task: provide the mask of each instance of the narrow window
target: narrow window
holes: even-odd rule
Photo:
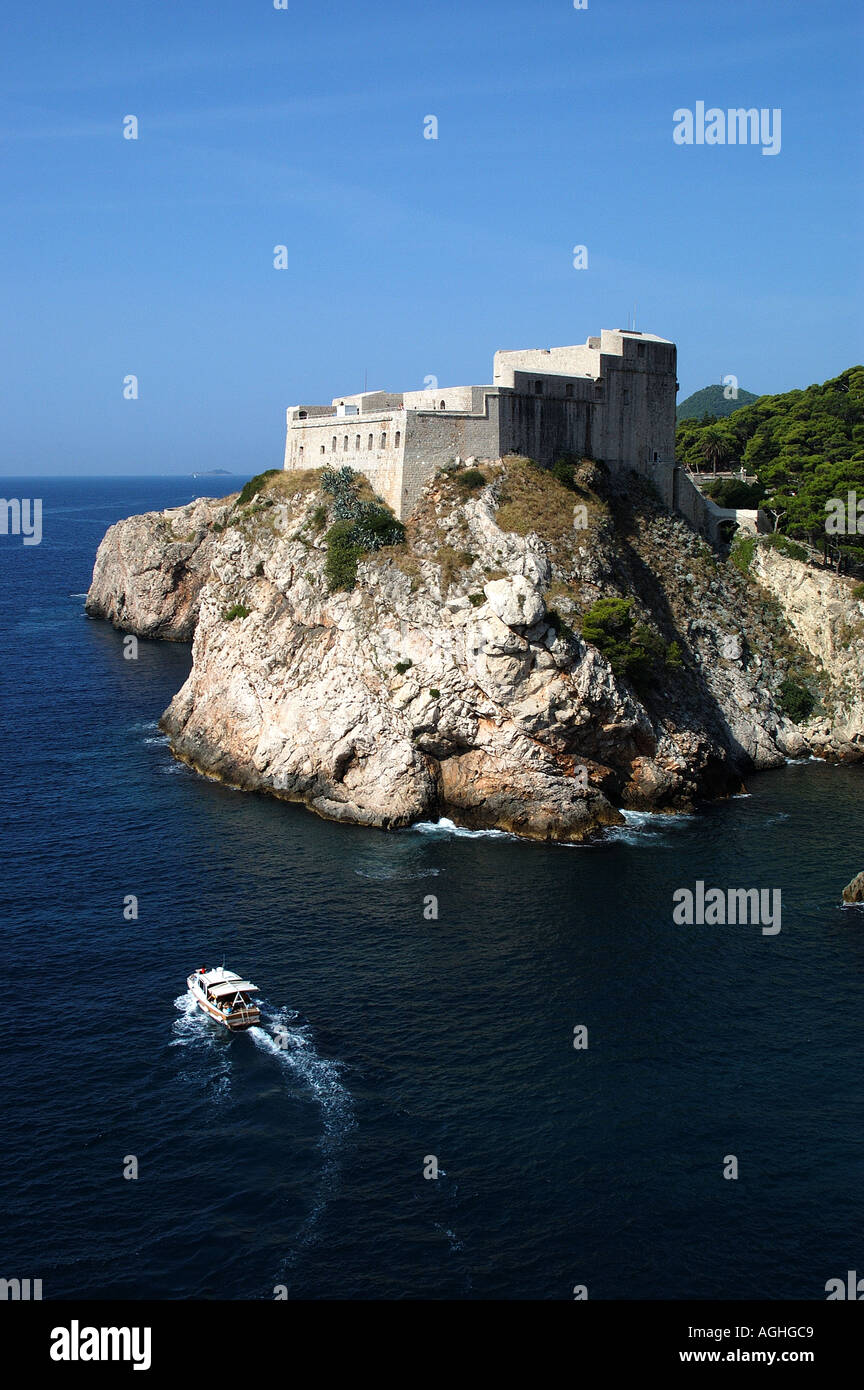
[[[307,419],[307,412],[304,410],[299,410],[297,419]]]
[[[386,448],[386,433],[382,432],[380,440],[380,448],[382,449]]]
[[[355,438],[355,450],[360,450],[361,437],[358,433]]]
[[[396,430],[394,441],[394,447],[400,447],[401,437],[401,432]]]
[[[534,384],[534,388],[535,394],[542,394],[543,384],[542,380],[535,380]]]
[[[335,452],[337,448],[337,438],[334,436],[332,440],[331,452]]]
[[[320,452],[322,455],[325,454],[325,446],[323,443],[320,447]]]
[[[572,397],[574,392],[574,388],[572,383],[567,383],[565,386],[565,395],[568,397]]]
[[[655,450],[653,454],[653,461],[656,462],[658,461],[658,451]],[[302,450],[301,448],[301,452],[302,454]]]
[[[304,454],[304,446],[300,445],[299,448],[299,457],[302,461]],[[656,459],[656,453],[655,456]]]
[[[368,441],[367,448],[372,451],[373,447],[373,435],[370,433],[368,437]]]
[[[446,404],[444,400],[440,400],[440,409],[443,410],[446,408]]]
[[[343,451],[348,451],[348,442],[349,438],[348,435],[345,435],[343,441]]]

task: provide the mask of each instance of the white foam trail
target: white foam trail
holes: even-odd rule
[[[293,1074],[313,1095],[321,1114],[323,1133],[318,1144],[325,1158],[310,1211],[295,1237],[295,1248],[282,1263],[286,1270],[313,1239],[318,1221],[339,1181],[340,1171],[339,1154],[344,1138],[355,1124],[350,1093],[342,1083],[339,1063],[321,1056],[315,1049],[309,1026],[298,1023],[296,1011],[283,1009],[265,1015],[264,1026],[255,1026],[237,1035],[238,1040],[247,1035],[261,1051],[273,1057]],[[231,1040],[200,1009],[189,991],[175,998],[174,1003],[179,1015],[171,1027],[175,1035],[171,1045],[204,1049],[209,1052],[208,1067],[213,1065],[212,1053],[218,1051],[222,1063],[217,1081],[217,1095],[230,1085]]]
[[[297,1013],[282,1009],[266,1019],[267,1027],[256,1026],[247,1030],[248,1036],[263,1050],[274,1056],[300,1079],[313,1094],[321,1112],[324,1129],[321,1146],[327,1154],[338,1145],[344,1135],[354,1124],[350,1095],[341,1081],[339,1064],[318,1054],[312,1042],[309,1027],[296,1023]]]
[[[437,868],[427,868],[422,870],[401,872],[397,869],[385,868],[371,869],[354,869],[356,875],[372,881],[410,880],[439,875],[441,870]]]
[[[451,1253],[457,1253],[463,1249],[463,1242],[458,1239],[453,1231],[439,1223],[435,1221],[434,1228],[448,1238]]]
[[[276,1058],[302,1080],[315,1096],[322,1116],[323,1132],[320,1144],[325,1160],[310,1212],[296,1234],[295,1247],[283,1260],[280,1273],[293,1266],[303,1249],[314,1240],[318,1222],[339,1182],[340,1172],[339,1153],[343,1140],[355,1123],[350,1094],[341,1082],[339,1064],[319,1055],[313,1045],[309,1028],[296,1022],[296,1012],[282,1010],[267,1018],[266,1022],[272,1033],[260,1026],[247,1029],[248,1035],[259,1048]]]
[[[457,826],[450,818],[443,817],[436,821],[418,822],[409,827],[409,831],[424,834],[446,834],[458,837],[469,838],[498,838],[518,841],[520,837],[511,833],[494,829],[473,829]]]
[[[205,1057],[206,1079],[213,1089],[211,1093],[218,1097],[230,1091],[230,1049],[224,1047],[224,1043],[197,1004],[193,996],[188,991],[173,1000],[179,1016],[172,1023],[173,1038],[169,1046],[189,1049],[188,1058],[193,1068],[180,1074],[180,1079],[194,1081],[195,1086],[200,1086],[202,1078],[201,1067],[196,1072],[194,1065],[196,1053]],[[214,1061],[216,1066],[214,1077]]]

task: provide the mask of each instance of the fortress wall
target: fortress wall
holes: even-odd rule
[[[350,395],[342,395],[333,398],[331,409],[340,404],[353,405],[358,406],[361,414],[402,409],[403,401],[403,394],[380,391],[367,392]]]
[[[720,533],[720,524],[726,520],[735,521],[742,531],[755,533],[757,529],[757,512],[750,510],[740,510],[721,508],[700,491],[680,465],[675,465],[671,471],[674,475],[674,487],[671,508],[681,513],[701,535],[711,542],[716,542]]]
[[[400,518],[409,515],[426,480],[450,458],[493,458],[516,451],[547,465],[566,452],[602,459],[613,472],[637,471],[655,482],[667,506],[680,508],[700,531],[717,524],[702,496],[674,469],[676,373],[676,346],[664,340],[621,330],[603,330],[600,337],[577,346],[496,352],[494,369],[495,387],[450,387],[404,393],[368,392],[334,398],[333,407],[293,407],[288,411],[285,468],[349,465],[363,472]],[[359,415],[336,417],[334,408],[340,403],[359,406]]]
[[[483,410],[482,398],[475,406],[475,393],[477,388],[470,386],[461,386],[404,392],[404,403],[406,408],[431,412],[441,409],[441,401],[445,403],[443,408],[449,410],[471,411],[475,409]]]
[[[499,398],[497,394],[485,394],[486,414],[449,413],[445,411],[411,412],[407,416],[404,474],[400,507],[396,514],[404,519],[415,506],[423,486],[448,459],[473,457],[494,459],[500,456],[499,425]]]
[[[406,439],[406,413],[402,411],[382,411],[377,413],[339,417],[332,414],[322,421],[318,418],[289,424],[284,465],[286,469],[327,467],[337,469],[347,465],[365,474],[376,492],[400,515],[403,463]],[[397,431],[401,437],[398,448],[395,443]],[[386,440],[385,446],[380,445],[382,434]],[[350,403],[349,398],[337,398]],[[373,444],[369,448],[369,435]]]
[[[496,386],[514,386],[514,373],[519,372],[541,376],[546,373],[568,376],[598,376],[600,371],[600,352],[583,344],[558,348],[497,351],[494,356],[493,380]]]
[[[502,454],[510,452],[526,455],[542,464],[551,464],[565,452],[590,455],[593,447],[594,404],[586,400],[570,399],[504,391],[501,395],[501,425],[500,448]]]
[[[665,371],[623,370],[617,365],[604,374],[602,400],[595,406],[594,456],[602,459],[613,471],[632,468],[650,475],[656,452],[658,460],[671,464],[674,460],[675,440],[675,376]]]

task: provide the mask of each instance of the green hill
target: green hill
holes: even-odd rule
[[[706,416],[724,418],[759,398],[753,394],[738,387],[737,399],[726,399],[724,395],[725,388],[721,385],[711,385],[692,394],[677,406],[676,416],[679,421],[686,419],[701,419]]]
[[[827,501],[834,499],[846,500],[850,492],[864,500],[864,367],[855,366],[830,381],[785,393],[758,397],[754,403],[740,407],[729,417],[716,420],[686,419],[679,422],[676,438],[676,459],[693,471],[736,471],[742,467],[757,478],[761,505],[777,520],[780,531],[808,540],[834,557],[854,564],[864,562],[864,537],[854,524],[845,526],[848,534],[826,533]],[[726,505],[743,505],[735,500]]]

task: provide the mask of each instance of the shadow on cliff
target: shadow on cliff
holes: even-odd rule
[[[654,678],[634,690],[654,723],[662,723],[671,714],[677,727],[707,734],[727,749],[728,762],[711,756],[699,775],[699,792],[708,798],[727,795],[741,789],[743,776],[754,769],[753,761],[732,730],[721,705],[707,682],[687,634],[681,630],[661,577],[643,558],[633,541],[637,531],[637,514],[631,494],[611,493],[607,498],[614,523],[616,545],[627,588],[633,591],[646,606],[666,642],[678,642],[685,663],[681,669],[667,669],[662,683]],[[646,521],[669,514],[647,496],[641,500],[640,514]]]

